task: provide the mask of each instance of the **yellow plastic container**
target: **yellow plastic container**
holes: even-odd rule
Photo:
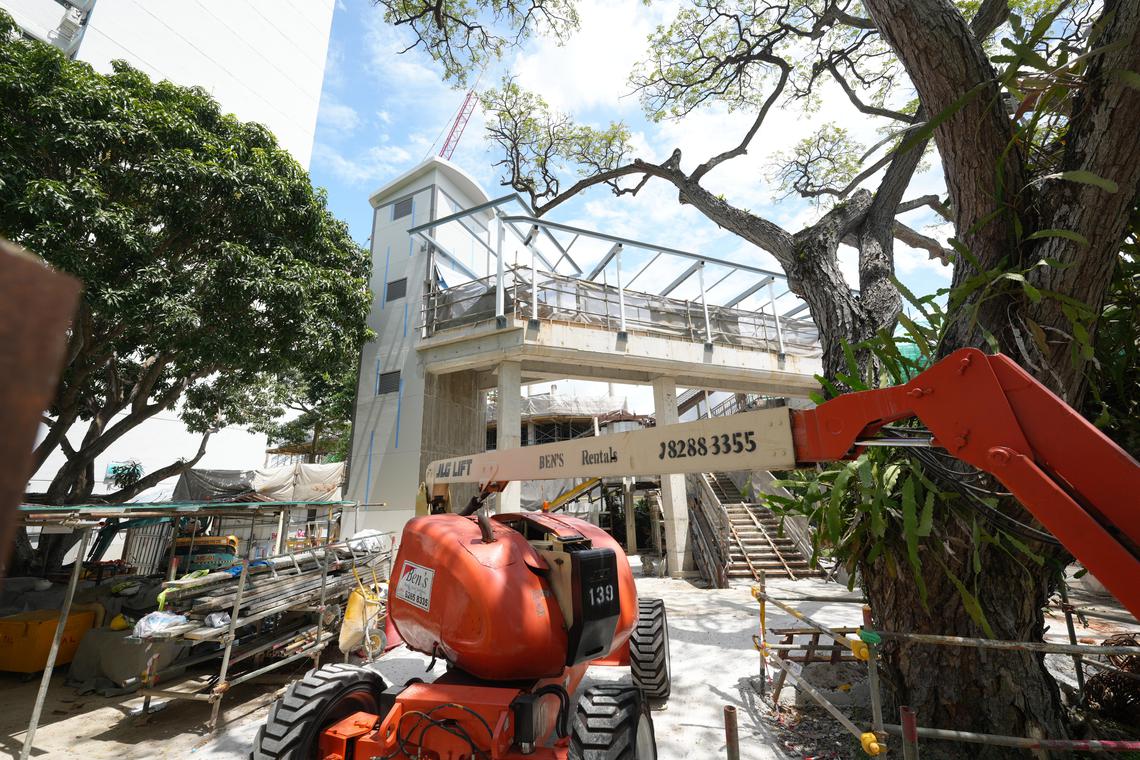
[[[57,610],[38,610],[0,618],[0,670],[23,673],[41,672],[45,667],[60,614]],[[55,665],[70,663],[83,636],[93,625],[95,615],[94,611],[75,611],[68,615]]]

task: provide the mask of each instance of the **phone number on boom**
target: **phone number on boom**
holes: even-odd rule
[[[750,453],[755,451],[757,447],[753,430],[726,434],[716,434],[709,436],[690,437],[683,439],[671,439],[660,443],[659,460],[711,455]]]

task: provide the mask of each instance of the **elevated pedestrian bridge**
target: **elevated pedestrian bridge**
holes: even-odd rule
[[[649,385],[666,376],[682,387],[782,396],[804,396],[819,387],[814,378],[821,370],[818,332],[802,303],[788,292],[784,275],[756,267],[524,216],[511,217],[487,207],[459,212],[410,230],[434,253],[435,287],[426,289],[421,308],[417,349],[426,372],[438,375],[475,370],[484,389],[496,386],[496,368],[505,360],[521,363],[521,383],[568,378]],[[583,240],[602,241],[609,247],[587,274],[569,256],[569,248]],[[491,272],[475,277],[479,263]],[[484,215],[487,227],[469,221]]]

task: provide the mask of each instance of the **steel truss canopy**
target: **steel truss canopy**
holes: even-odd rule
[[[469,221],[470,216],[491,213],[501,233],[519,244],[531,257],[531,267],[540,273],[559,274],[558,267],[564,264],[573,271],[560,273],[592,282],[601,277],[606,270],[614,268],[619,291],[631,290],[634,283],[669,263],[660,259],[683,259],[690,263],[655,295],[662,297],[670,296],[696,274],[700,275],[700,300],[707,306],[735,307],[777,281],[786,282],[784,273],[748,264],[536,217],[523,197],[517,193],[511,193],[410,228],[408,232],[434,247],[436,254],[450,267],[473,280],[478,278],[475,272],[433,235],[432,230],[453,223],[459,224],[493,260],[498,258],[503,248],[501,239],[497,248],[482,237]],[[568,252],[581,238],[612,244],[598,261],[585,273]],[[731,298],[715,297],[709,293],[732,279],[746,280],[757,279]],[[776,303],[790,292],[784,287],[760,295],[765,309],[771,313],[777,312]],[[635,251],[651,253],[652,257],[644,264],[636,263],[637,270],[629,278],[629,254]],[[791,318],[807,309],[807,304],[793,302],[780,318]],[[716,279],[706,286],[705,268],[724,267],[713,275]],[[553,257],[550,247],[545,254],[538,244],[541,240],[550,244],[558,255]],[[574,237],[564,246],[555,233],[565,233]],[[505,208],[514,205],[522,209],[525,213],[508,214]],[[623,257],[626,261],[626,273],[621,272]],[[668,270],[672,276],[675,266]],[[648,292],[643,285],[641,292]]]

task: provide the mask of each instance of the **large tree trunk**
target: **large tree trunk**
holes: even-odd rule
[[[1136,194],[1140,164],[1130,154],[1135,148],[1134,126],[1140,112],[1140,97],[1106,72],[1116,69],[1138,70],[1137,4],[1106,2],[1105,31],[1092,47],[1119,42],[1121,46],[1091,63],[1082,91],[1075,100],[1067,156],[1062,170],[1085,169],[1117,182],[1121,191],[1111,195],[1093,186],[1062,182],[1029,183],[1024,159],[1015,143],[993,70],[970,30],[949,0],[866,0],[865,6],[906,67],[928,114],[943,114],[975,86],[981,90],[935,130],[959,237],[986,271],[1006,262],[1014,267],[1048,256],[1069,266],[1041,269],[1039,285],[1099,308],[1117,255],[1127,215]],[[920,725],[1009,735],[1064,737],[1066,729],[1058,691],[1041,658],[1027,654],[893,644],[884,651],[893,697],[917,709]],[[1083,367],[1072,362],[1067,341],[1057,341],[1047,353],[1033,352],[1026,319],[1047,328],[1068,329],[1057,302],[1046,299],[1036,304],[1016,291],[988,299],[979,311],[977,323],[962,319],[943,342],[945,352],[967,345],[985,347],[983,326],[1004,349],[1074,406],[1081,401]],[[966,613],[960,594],[928,549],[922,556],[929,601],[924,609],[915,583],[889,575],[882,561],[863,569],[864,583],[879,627],[890,630],[969,636],[983,635]],[[1051,571],[1027,563],[1019,564],[998,548],[982,546],[976,594],[998,639],[1040,640]],[[956,549],[948,567],[962,580],[975,575],[967,565],[972,541],[969,526],[942,522],[940,537]],[[1015,233],[1014,216],[1019,216],[1026,236],[1035,229],[1064,229],[1084,235],[1091,243],[1085,248],[1061,237],[1029,245]],[[1009,757],[1012,750],[931,743],[922,756]],[[953,282],[960,285],[977,272],[969,263],[959,261]],[[1029,518],[1014,502],[1002,508],[1022,521]],[[1036,548],[1050,560],[1065,559],[1061,550]]]
[[[906,705],[916,709],[919,725],[973,732],[1062,739],[1067,733],[1058,689],[1040,654],[961,648],[889,640],[882,648],[885,713],[889,722],[898,722],[898,706]],[[862,583],[874,613],[875,623],[881,630],[984,638],[988,635],[969,617],[961,596],[938,559],[959,579],[971,578],[971,538],[969,527],[942,522],[935,530],[957,549],[952,557],[935,558],[928,548],[919,553],[928,596],[925,607],[904,557],[895,557],[894,571],[883,558],[861,569]],[[1005,550],[988,545],[979,548],[983,572],[972,588],[997,639],[1040,642],[1043,632],[1042,609],[1051,590],[1050,573],[1022,559],[1020,566]],[[922,743],[923,758],[1000,758],[1018,755],[1016,749],[931,741]]]

